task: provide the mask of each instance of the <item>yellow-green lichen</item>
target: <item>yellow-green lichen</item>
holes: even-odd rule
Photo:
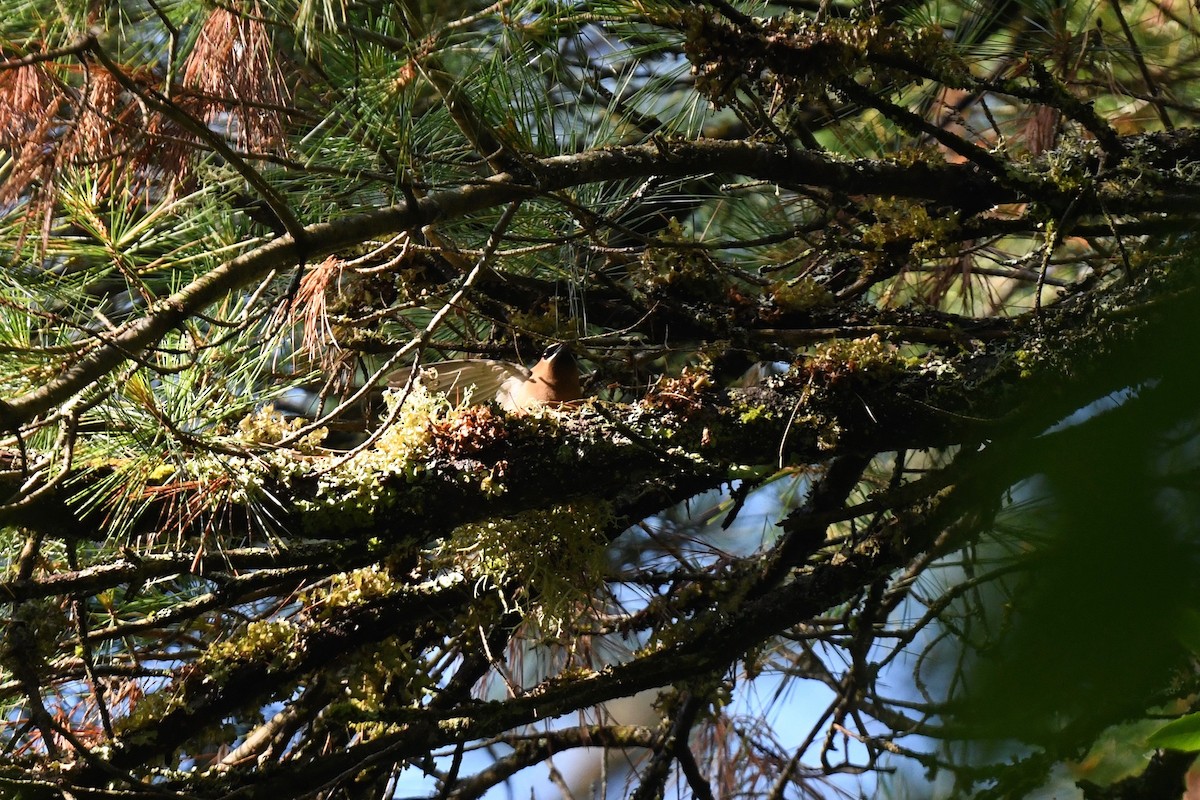
[[[116,717],[113,721],[114,728],[124,746],[150,743],[157,739],[156,723],[172,710],[181,704],[180,698],[167,688],[147,694],[141,695],[129,701],[129,714]]]
[[[429,665],[422,660],[413,656],[410,643],[401,641],[396,637],[389,637],[373,649],[352,660],[345,667],[343,685],[346,700],[359,717],[383,714],[390,709],[415,707],[432,692],[436,682],[430,675]]]
[[[746,408],[740,413],[738,421],[742,426],[750,424],[760,419],[770,418],[770,411],[762,406],[753,405]]]
[[[958,219],[956,213],[948,213],[938,217],[931,217],[925,205],[910,200],[890,197],[874,199],[868,206],[875,219],[874,223],[865,228],[862,233],[862,243],[868,247],[881,250],[891,243],[898,242],[911,243],[912,255],[916,258],[945,256],[945,244],[958,227]]]
[[[370,722],[349,722],[346,727],[354,733],[365,743],[399,731],[405,726],[375,721]]]
[[[399,391],[389,391],[384,393],[388,416],[395,418],[377,441],[371,453],[375,460],[385,460],[390,463],[409,463],[427,458],[433,427],[438,421],[444,419],[452,408],[444,394],[430,392],[419,382],[410,388],[406,396]]]
[[[376,598],[384,597],[396,591],[400,586],[386,568],[378,564],[334,575],[327,581],[307,593],[304,599],[309,617],[315,619],[327,619],[336,615],[338,609],[357,605]]]
[[[257,620],[249,623],[241,634],[229,640],[212,644],[198,660],[198,666],[207,671],[215,679],[234,664],[244,662],[268,662],[268,670],[278,670],[300,658],[299,629],[291,623],[280,620]]]

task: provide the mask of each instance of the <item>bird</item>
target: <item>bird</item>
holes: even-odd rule
[[[569,346],[563,342],[548,346],[539,361],[531,368],[510,362],[488,359],[462,359],[431,363],[417,367],[420,377],[426,388],[447,394],[452,400],[459,401],[470,391],[470,402],[480,404],[494,400],[506,411],[524,411],[540,406],[552,406],[580,399],[582,395],[577,362]],[[387,381],[390,388],[396,389],[405,387],[411,379],[412,369],[405,369],[389,374]]]

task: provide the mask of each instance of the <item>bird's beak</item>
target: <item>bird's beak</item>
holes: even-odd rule
[[[543,360],[553,363],[561,357],[565,357],[569,361],[574,361],[573,353],[569,345],[565,343],[558,343],[547,348],[543,355]]]

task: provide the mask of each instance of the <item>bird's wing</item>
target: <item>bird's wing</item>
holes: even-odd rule
[[[445,393],[454,404],[462,402],[469,388],[471,403],[485,403],[499,398],[503,404],[512,386],[527,379],[531,373],[525,367],[513,363],[495,360],[475,359],[462,359],[420,365],[419,369],[422,382],[429,390]],[[392,388],[402,388],[407,384],[412,370],[404,369],[388,375],[388,385]]]

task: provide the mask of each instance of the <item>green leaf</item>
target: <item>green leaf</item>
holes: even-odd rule
[[[1200,713],[1194,713],[1169,722],[1148,738],[1148,742],[1152,747],[1188,751],[1200,751]]]

